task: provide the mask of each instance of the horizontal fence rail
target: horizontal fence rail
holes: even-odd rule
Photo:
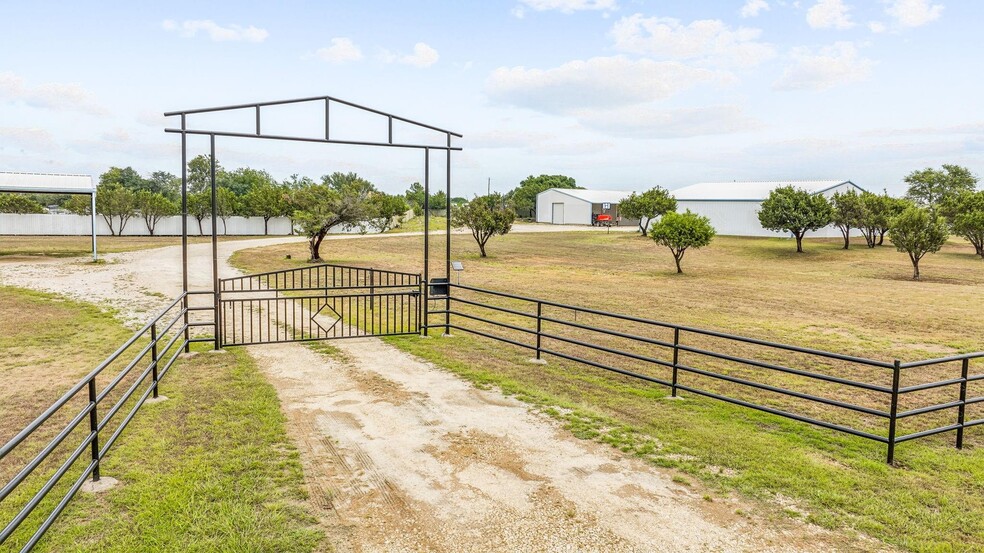
[[[305,341],[355,337],[418,334],[421,328],[421,278],[418,274],[348,266],[324,264],[298,268],[239,276],[220,280],[219,309],[221,344],[226,346]]]
[[[0,482],[7,480],[0,490],[0,545],[12,545],[12,550],[29,551],[34,547],[90,477],[94,481],[100,481],[100,463],[147,400],[159,397],[159,385],[188,344],[213,339],[192,337],[188,331],[191,326],[215,326],[212,322],[188,322],[189,311],[202,309],[188,306],[189,296],[204,295],[212,296],[212,292],[186,292],[177,297],[108,357],[32,421],[0,447]],[[62,481],[69,473],[74,480]],[[13,510],[2,509],[14,505]]]
[[[431,297],[431,301],[449,303],[447,309],[427,311],[441,322],[426,324],[426,328],[454,329],[533,351],[536,361],[547,355],[669,388],[671,397],[683,391],[886,444],[888,464],[894,463],[896,444],[945,432],[956,432],[956,447],[963,447],[965,429],[984,423],[984,418],[968,418],[967,408],[984,402],[984,395],[969,394],[967,385],[984,380],[984,374],[970,370],[973,362],[984,357],[981,352],[903,363],[897,360],[890,362],[785,344],[533,298],[452,283],[447,297]],[[904,435],[898,430],[901,421],[924,426]],[[951,423],[940,422],[945,412],[952,413]],[[903,387],[903,378],[919,382]],[[955,376],[933,380],[949,372]],[[831,421],[830,411],[840,417]],[[850,375],[865,375],[864,380]]]

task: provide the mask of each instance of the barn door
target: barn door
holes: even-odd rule
[[[552,203],[552,218],[551,220],[552,224],[564,224],[565,217],[564,216],[564,211],[565,203]]]

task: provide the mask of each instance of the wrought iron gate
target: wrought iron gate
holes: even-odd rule
[[[221,345],[226,346],[392,335],[417,334],[421,328],[421,278],[419,274],[325,264],[300,268],[220,279],[217,326]]]

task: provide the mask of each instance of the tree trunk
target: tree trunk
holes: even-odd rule
[[[314,236],[310,238],[309,243],[309,248],[311,255],[309,262],[313,262],[322,261],[322,258],[320,256],[320,246],[322,242],[327,231]]]
[[[644,237],[647,233],[647,231],[651,218],[645,218],[645,221],[643,221],[643,218],[640,218],[639,226],[640,230],[640,232]]]
[[[803,253],[802,243],[803,235],[801,234],[795,234],[797,249],[797,253]]]
[[[914,271],[913,274],[913,280],[920,280],[919,263],[918,259],[917,260],[913,262]]]
[[[886,230],[880,230],[879,237],[879,239],[877,243],[878,247],[883,245],[886,232]]]
[[[850,233],[851,229],[850,225],[845,227],[840,227],[842,234],[844,238],[844,245],[843,249],[849,249],[850,243]]]
[[[485,246],[485,243],[482,241],[478,241],[478,243],[480,250],[480,256],[484,258],[485,257],[487,257]]]
[[[678,251],[671,250],[674,256],[675,264],[676,264],[677,274],[682,274],[683,272],[681,266],[681,261],[683,257],[685,250],[677,252]]]
[[[264,235],[268,235],[268,222],[270,218],[268,217],[264,217]]]
[[[200,234],[200,236],[204,236],[202,224],[203,219],[202,218],[198,218],[196,217],[198,223]]]

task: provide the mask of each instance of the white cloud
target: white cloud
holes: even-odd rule
[[[239,41],[259,43],[264,41],[269,35],[268,31],[251,25],[247,27],[233,24],[223,27],[210,20],[187,20],[179,23],[173,20],[166,20],[162,22],[162,29],[171,32],[177,32],[184,37],[195,37],[200,31],[208,35],[211,40],[216,42]]]
[[[638,13],[617,21],[611,32],[616,50],[666,59],[696,59],[744,67],[756,65],[775,56],[775,48],[771,45],[757,41],[762,30],[742,27],[733,30],[720,20],[698,20],[684,26],[678,19],[653,17],[647,18]]]
[[[420,68],[426,68],[432,66],[438,61],[440,56],[437,50],[422,42],[417,42],[414,47],[412,54],[396,54],[384,49],[379,56],[380,60],[387,63],[391,63],[395,62],[414,66]]]
[[[55,147],[55,142],[51,134],[44,129],[34,128],[0,127],[0,150],[2,150],[4,145],[11,145],[19,149],[25,149],[39,151],[46,151]]]
[[[578,120],[584,127],[609,134],[637,138],[677,138],[730,133],[756,129],[762,126],[760,122],[746,115],[740,107],[733,105],[725,105],[661,110],[648,106],[633,106],[611,110],[585,112],[578,115]]]
[[[934,4],[929,0],[892,0],[890,4],[886,9],[886,13],[895,19],[900,26],[908,28],[922,26],[939,18],[944,8],[943,4]]]
[[[28,85],[22,77],[10,72],[0,73],[0,99],[12,102],[22,101],[29,106],[60,111],[77,111],[97,115],[105,115],[109,111],[104,107],[99,105],[92,93],[77,84],[55,83],[44,83],[33,87]]]
[[[870,31],[877,34],[879,33],[883,33],[888,29],[884,23],[877,21],[872,21],[868,23],[868,27]]]
[[[555,10],[564,13],[572,13],[576,11],[593,10],[610,11],[618,8],[617,4],[615,0],[520,0],[520,4],[515,7],[512,12],[514,16],[521,18],[525,15],[525,9],[528,8],[537,11],[548,11]]]
[[[545,70],[522,67],[500,67],[491,74],[486,84],[487,94],[495,101],[555,114],[581,108],[608,108],[641,103],[664,99],[702,83],[726,83],[735,80],[731,74],[693,67],[671,61],[659,62],[647,59],[631,60],[622,56],[573,60],[555,68]]]
[[[536,143],[556,140],[556,135],[544,133],[498,129],[488,131],[469,133],[465,140],[468,149],[477,148],[491,149],[506,148],[527,148]]]
[[[818,0],[818,2],[809,9],[807,13],[807,21],[810,27],[820,29],[832,28],[839,29],[846,29],[855,26],[848,12],[852,9],[843,3],[843,0]]]
[[[766,0],[747,0],[740,11],[741,18],[757,17],[761,11],[770,11],[770,6]]]
[[[315,55],[319,58],[330,63],[343,63],[353,61],[358,61],[363,59],[363,54],[357,45],[355,45],[351,39],[343,37],[331,38],[331,46],[317,49]]]
[[[873,63],[870,59],[860,57],[854,44],[850,42],[838,42],[830,46],[823,47],[818,51],[808,48],[794,48],[791,55],[794,62],[773,85],[774,90],[823,90],[839,85],[864,80],[869,76]]]

